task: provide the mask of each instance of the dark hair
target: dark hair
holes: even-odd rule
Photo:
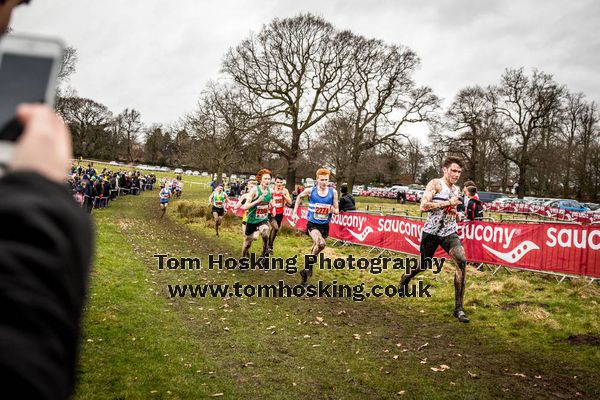
[[[472,196],[474,196],[477,192],[477,188],[474,186],[468,186],[467,188],[467,192]]]
[[[465,181],[463,185],[463,189],[465,187],[473,186],[476,186],[475,182],[471,180],[467,180],[469,181]]]
[[[348,192],[348,186],[346,185],[342,185],[341,188],[341,193],[343,194],[347,194]]]
[[[443,161],[443,165],[441,165],[445,168],[448,168],[450,165],[455,163],[456,164],[460,167],[462,168],[463,166],[463,160],[459,157],[453,156],[449,156]]]
[[[279,179],[282,180],[283,180],[283,177],[280,175],[276,175],[275,180]]]

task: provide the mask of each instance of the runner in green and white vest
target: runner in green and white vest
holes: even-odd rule
[[[273,198],[269,185],[271,180],[271,171],[267,169],[261,169],[256,175],[256,179],[259,184],[249,192],[248,197],[252,200],[247,202],[241,207],[247,211],[245,234],[242,250],[242,257],[248,257],[250,248],[253,241],[257,239],[259,234],[263,240],[263,249],[261,257],[265,257],[268,253],[269,227],[269,220],[268,218],[269,212],[275,212],[272,206]]]

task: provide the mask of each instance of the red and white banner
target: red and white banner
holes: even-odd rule
[[[600,226],[571,224],[548,223],[532,224],[500,223],[468,221],[460,224],[458,233],[469,261],[544,271],[594,277],[600,277]],[[330,237],[360,245],[371,246],[415,255],[419,254],[420,240],[424,223],[423,221],[397,216],[381,216],[357,212],[348,212],[332,216],[329,232]],[[291,208],[285,207],[284,223],[302,231],[306,229],[306,207],[300,207],[298,220],[294,221]],[[435,256],[447,256],[440,247]]]

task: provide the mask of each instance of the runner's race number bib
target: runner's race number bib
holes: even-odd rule
[[[283,205],[283,198],[279,197],[276,197],[274,200],[274,204],[275,208],[281,208]]]
[[[269,208],[269,204],[267,203],[268,204],[263,204],[257,205],[255,214],[257,219],[262,219],[267,218],[267,216]]]
[[[316,203],[315,206],[314,216],[315,220],[328,220],[328,217],[330,212],[330,208],[331,208],[329,204]]]
[[[223,201],[215,201],[215,207],[220,208],[224,207],[223,206]]]

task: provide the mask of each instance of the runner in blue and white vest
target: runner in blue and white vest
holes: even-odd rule
[[[170,187],[164,184],[160,184],[161,191],[160,189],[159,196],[160,208],[162,212],[160,218],[164,216],[171,196],[171,192]]]
[[[338,192],[329,186],[330,170],[321,167],[316,174],[316,187],[307,188],[297,196],[292,216],[296,222],[298,218],[297,211],[304,197],[308,197],[307,234],[313,239],[313,245],[311,249],[311,254],[316,255],[320,253],[325,247],[325,239],[328,237],[331,214],[339,214],[338,203]],[[301,269],[302,284],[306,284],[308,279],[312,274],[312,267]]]

